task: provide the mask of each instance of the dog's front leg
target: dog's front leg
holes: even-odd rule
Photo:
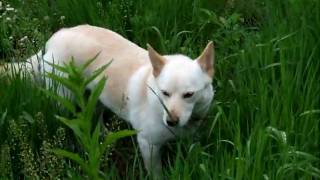
[[[161,161],[160,150],[161,146],[159,145],[155,145],[150,143],[147,139],[140,135],[138,135],[138,142],[140,149],[144,162],[144,164],[149,174],[151,174],[155,177],[161,177],[162,175],[162,166]]]

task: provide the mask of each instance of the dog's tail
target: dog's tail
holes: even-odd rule
[[[29,58],[25,61],[17,62],[13,62],[0,64],[0,75],[7,75],[12,76],[19,73],[38,73],[40,72],[40,68],[43,62],[43,50],[40,50],[38,53]]]

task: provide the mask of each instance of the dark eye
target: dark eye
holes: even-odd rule
[[[170,97],[170,93],[166,92],[168,91],[162,90],[162,94],[167,97]]]
[[[183,98],[189,98],[193,96],[194,92],[188,92],[183,94]]]

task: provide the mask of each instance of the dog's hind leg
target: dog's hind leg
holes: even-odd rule
[[[43,52],[42,50],[36,54],[31,57],[25,61],[13,62],[8,62],[1,64],[0,65],[0,73],[3,75],[13,76],[20,73],[33,73],[37,74],[39,73],[39,69],[41,65],[41,62],[43,62],[42,58]]]

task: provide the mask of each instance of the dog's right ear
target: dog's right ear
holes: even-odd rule
[[[148,44],[147,45],[149,57],[153,68],[153,73],[154,77],[160,76],[159,75],[166,62],[165,58],[158,53]]]

